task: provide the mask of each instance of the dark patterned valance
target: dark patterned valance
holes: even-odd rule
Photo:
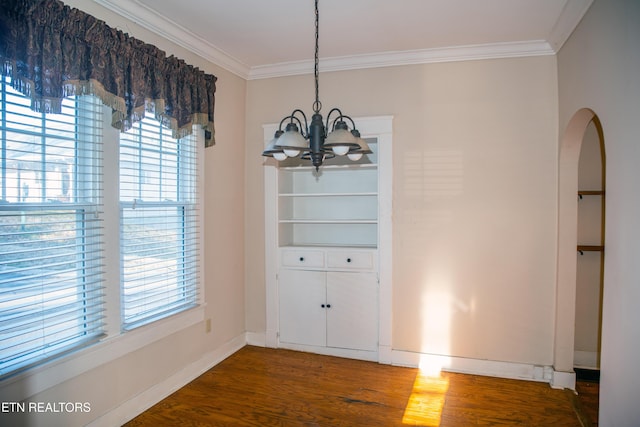
[[[11,77],[14,87],[32,99],[32,108],[38,111],[56,112],[60,110],[62,98],[69,95],[94,94],[113,110],[112,125],[121,130],[127,130],[147,112],[151,112],[166,126],[172,129],[176,138],[190,133],[192,124],[202,125],[205,129],[207,147],[214,144],[214,131],[215,76],[207,74],[177,58],[169,56],[159,49],[134,38],[77,9],[66,6],[59,0],[0,0],[0,74]]]

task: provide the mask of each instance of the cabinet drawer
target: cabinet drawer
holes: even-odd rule
[[[327,253],[327,263],[329,268],[367,269],[373,269],[373,254],[370,252],[344,251],[331,251]]]
[[[290,250],[284,250],[282,253],[282,262],[283,266],[292,267],[324,267],[324,251],[312,251]]]

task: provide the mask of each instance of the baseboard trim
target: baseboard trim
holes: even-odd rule
[[[576,376],[575,372],[553,371],[553,375],[551,383],[551,387],[557,389],[566,389],[575,390]]]
[[[247,341],[246,335],[242,334],[224,344],[212,352],[205,354],[198,360],[186,366],[181,370],[163,381],[154,385],[143,392],[127,400],[119,406],[104,414],[87,425],[93,427],[108,427],[124,424],[204,373],[246,345]]]
[[[589,369],[598,369],[599,352],[593,352],[579,351],[575,350],[574,353],[574,367],[577,367]]]
[[[487,360],[449,356],[409,352],[405,351],[392,350],[392,364],[400,366],[416,367],[436,374],[443,371],[488,376],[511,379],[525,380],[551,383],[553,376],[553,370],[551,366],[544,366],[521,363]]]
[[[246,343],[249,345],[260,347],[267,347],[266,333],[250,332],[246,332]]]

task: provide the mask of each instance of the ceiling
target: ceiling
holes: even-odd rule
[[[319,0],[320,29],[320,70],[324,71],[434,62],[556,54],[594,0]],[[314,0],[92,0],[244,78],[251,79],[313,72],[314,40]]]

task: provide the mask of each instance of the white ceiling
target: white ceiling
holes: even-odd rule
[[[556,54],[594,0],[319,0],[320,32],[320,67],[321,71],[431,62]],[[247,79],[313,72],[314,40],[314,0],[93,0],[105,7]]]

